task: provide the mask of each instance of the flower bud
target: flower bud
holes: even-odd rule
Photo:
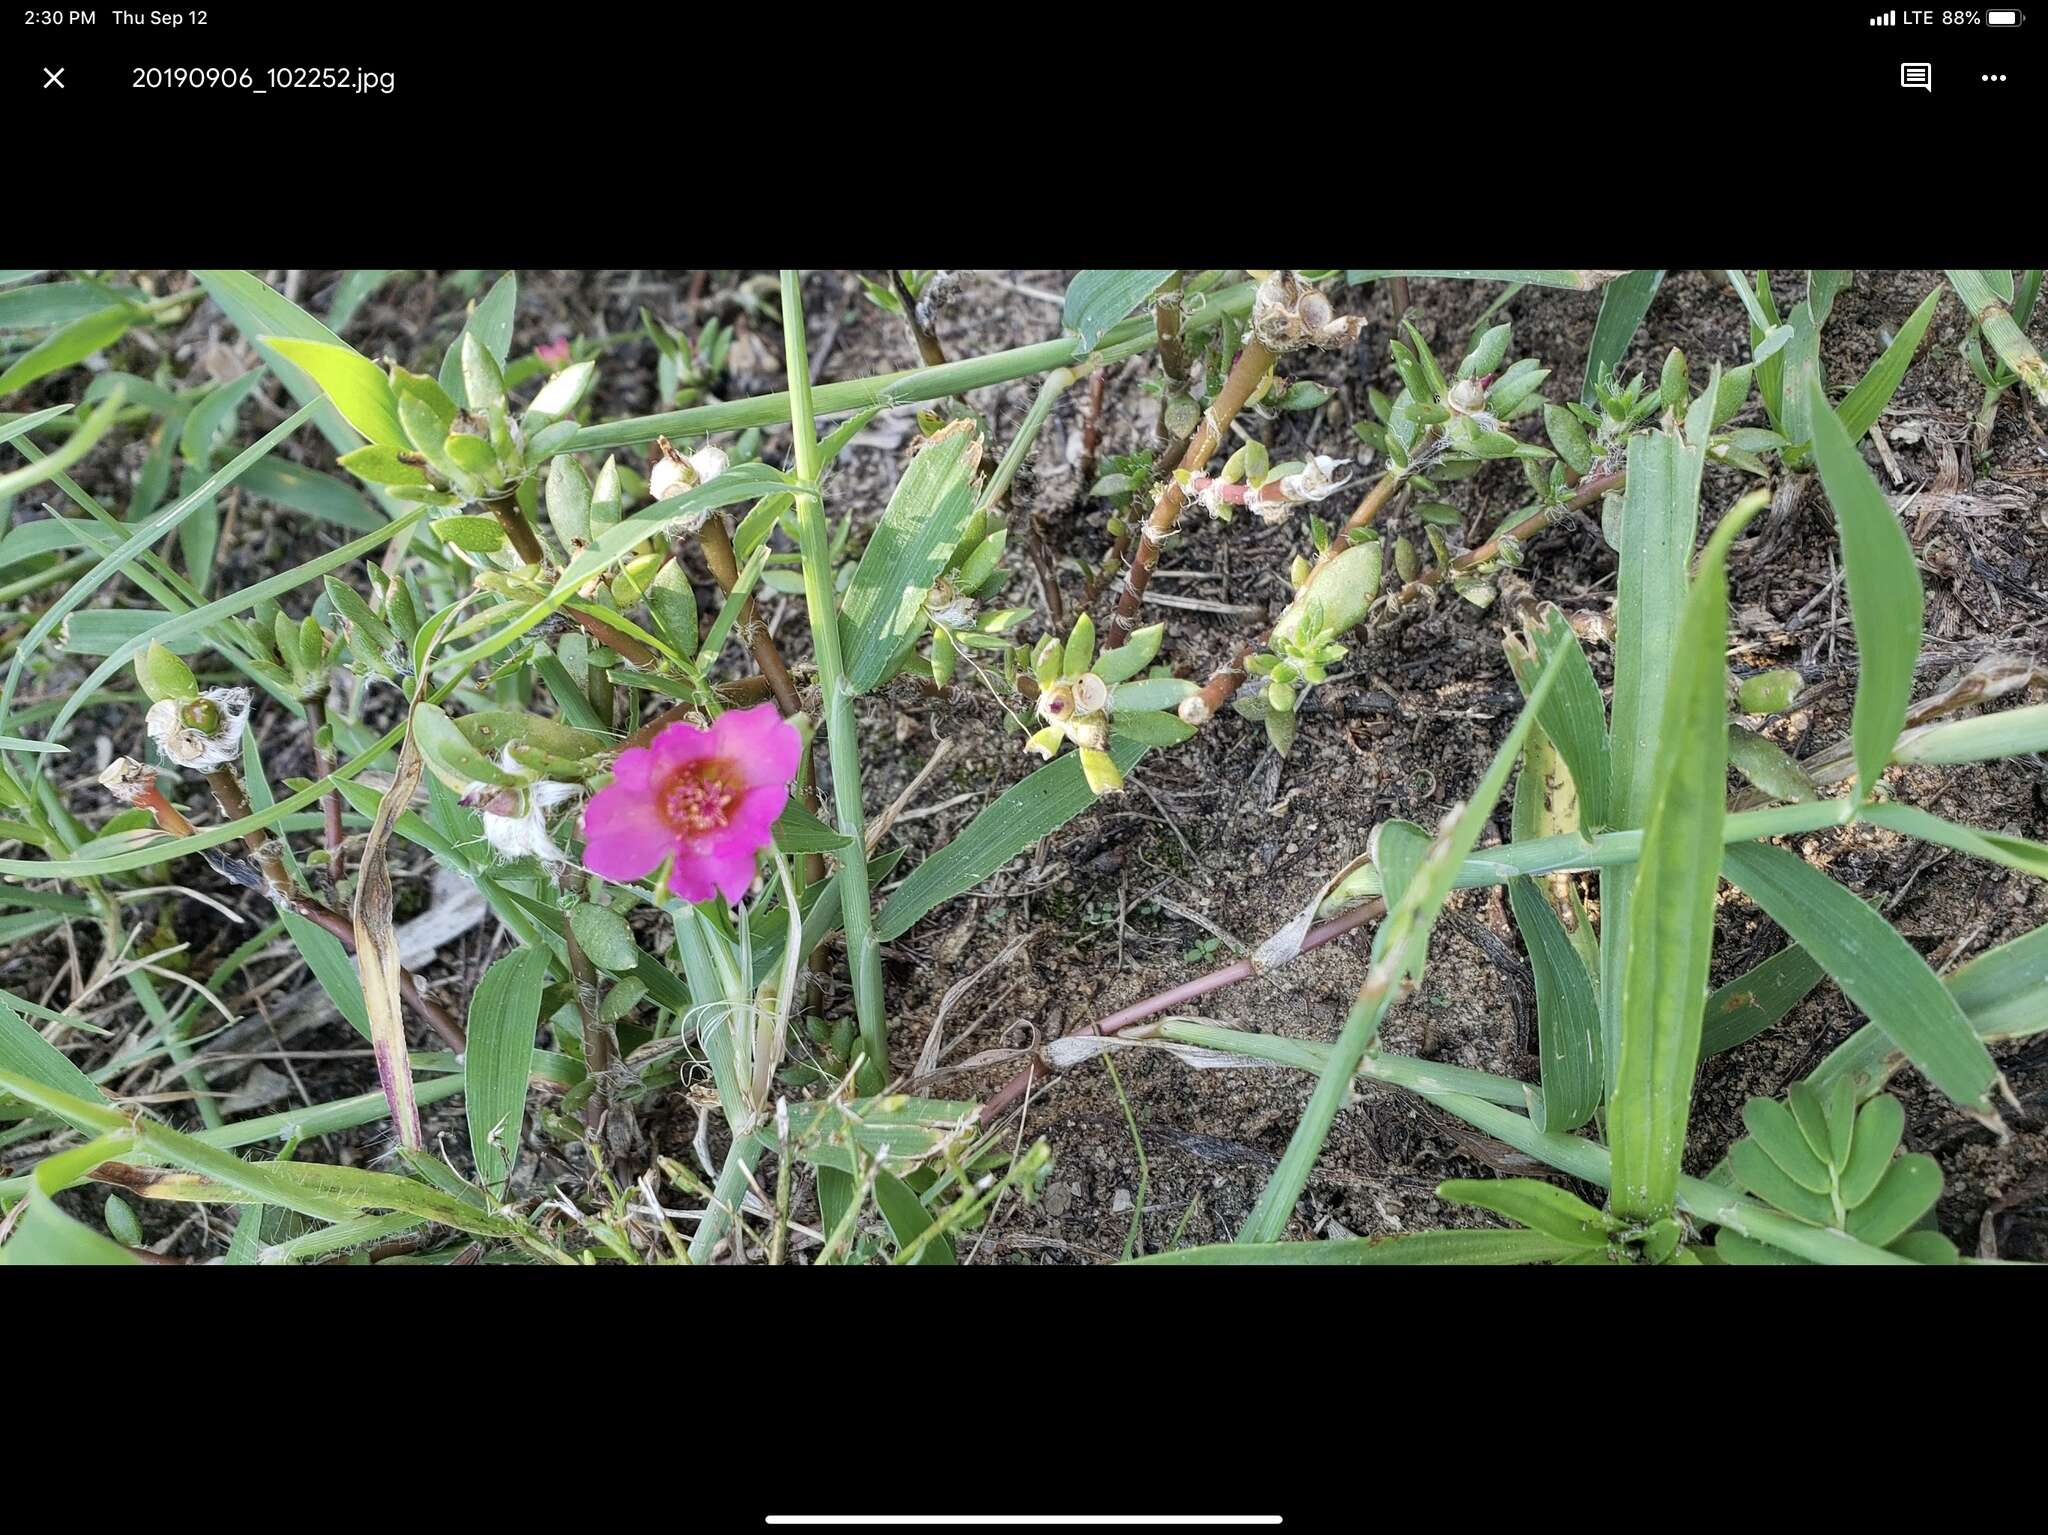
[[[1379,588],[1382,564],[1381,541],[1375,540],[1344,549],[1316,573],[1273,627],[1275,647],[1297,636],[1311,603],[1319,608],[1322,627],[1334,635],[1344,634],[1364,619]]]
[[[1080,677],[1074,687],[1074,697],[1079,711],[1084,714],[1099,713],[1109,706],[1109,688],[1100,677],[1091,672]]]

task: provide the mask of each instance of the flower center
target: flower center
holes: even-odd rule
[[[681,837],[701,837],[725,827],[742,796],[743,788],[726,763],[714,760],[687,763],[657,788],[657,801],[660,815],[666,824]]]

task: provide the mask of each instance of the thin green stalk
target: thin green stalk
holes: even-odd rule
[[[979,504],[980,511],[990,511],[1007,490],[1058,398],[1064,391],[1094,370],[1093,365],[1083,365],[1075,368],[1061,367],[1048,374],[1026,416],[1020,424],[988,483]]]
[[[1143,313],[1106,331],[1091,352],[1069,337],[933,367],[829,384],[805,392],[814,415],[924,403],[1092,359],[1101,367],[1120,362],[1158,344],[1153,319]],[[776,424],[797,409],[792,393],[779,393],[595,425],[581,430],[564,451],[578,452],[648,443],[660,435],[679,437]],[[1227,319],[1248,315],[1257,285],[1248,281],[1209,295],[1201,311],[1189,314],[1183,334],[1191,337],[1209,331]]]
[[[0,587],[0,602],[9,602],[82,573],[96,562],[96,556],[89,553],[74,556],[60,564],[22,578]]]
[[[1586,836],[1568,834],[1491,847],[1466,857],[1453,877],[1453,890],[1503,884],[1516,877],[1611,868],[1638,863],[1643,853],[1644,831],[1633,829]],[[1721,839],[1724,846],[1757,840],[1792,836],[1857,822],[1856,805],[1845,797],[1728,814],[1723,821]],[[1341,882],[1321,903],[1317,915],[1326,919],[1364,899],[1382,894],[1379,870],[1369,864]]]
[[[1610,1152],[1597,1142],[1577,1136],[1544,1132],[1525,1114],[1446,1084],[1446,1073],[1455,1070],[1460,1078],[1491,1076],[1390,1053],[1369,1053],[1358,1063],[1357,1075],[1414,1093],[1457,1115],[1483,1132],[1567,1174],[1604,1188],[1611,1182]],[[1821,1264],[1895,1264],[1911,1262],[1836,1231],[1815,1227],[1756,1204],[1701,1179],[1679,1177],[1677,1206],[1700,1221],[1722,1226]],[[1203,1047],[1278,1059],[1276,1054],[1263,1049],[1242,1051],[1233,1031],[1173,1019],[1159,1029],[1160,1036]],[[1494,1078],[1496,1098],[1524,1095],[1535,1090],[1506,1078]]]
[[[866,864],[859,852],[866,841],[854,699],[844,679],[838,611],[833,586],[827,527],[821,499],[812,493],[797,496],[798,537],[807,606],[823,706],[838,832],[850,838],[855,853],[842,861],[836,878],[857,1018],[865,1056],[856,1082],[860,1092],[874,1095],[885,1088],[889,1062],[879,949],[873,934]],[[799,273],[788,268],[781,273],[786,363],[796,471],[800,480],[815,485],[820,469],[814,402],[809,376]]]

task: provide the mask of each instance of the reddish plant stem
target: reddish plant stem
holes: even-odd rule
[[[1256,972],[1252,959],[1247,957],[1198,978],[1145,999],[1084,1027],[1066,1037],[1094,1035],[1106,1036],[1236,982],[1251,978]],[[1036,1083],[1053,1074],[1051,1066],[1038,1056],[983,1105],[977,1123],[984,1128],[996,1122]],[[1309,932],[1298,953],[1308,952],[1346,934],[1384,914],[1384,903],[1375,897]]]
[[[760,618],[756,600],[751,595],[743,602],[737,617],[737,626],[746,639],[757,667],[786,718],[803,713],[799,697],[776,641]],[[710,569],[722,592],[729,596],[737,586],[739,574],[738,560],[723,515],[714,512],[705,522],[698,535]],[[815,786],[807,783],[807,808],[816,809]]]
[[[1163,540],[1175,530],[1186,504],[1182,486],[1169,474],[1163,485],[1156,505],[1134,544],[1115,614],[1102,640],[1103,649],[1120,648],[1137,626],[1145,590],[1158,563]],[[1275,362],[1275,354],[1255,338],[1246,344],[1177,465],[1191,475],[1203,468],[1216,451],[1228,427]]]
[[[521,511],[514,496],[506,495],[484,502],[486,508],[496,517],[521,560],[528,565],[546,565],[546,555],[536,533]],[[649,669],[656,662],[656,653],[641,641],[589,615],[569,607],[564,612],[600,643],[614,650],[630,665],[638,669]]]
[[[325,817],[324,839],[329,858],[329,873],[332,884],[338,892],[344,872],[343,852],[344,834],[342,799],[338,789],[330,789],[322,801]],[[324,701],[316,697],[305,700],[307,726],[314,738],[315,777],[326,778],[331,774],[334,766],[332,754],[318,746],[318,737],[326,722]]]
[[[1090,381],[1090,393],[1083,426],[1082,449],[1078,476],[1081,493],[1085,496],[1095,479],[1100,442],[1100,432],[1107,378],[1105,370],[1097,369]]]
[[[899,270],[890,269],[888,274],[891,286],[902,308],[903,316],[925,367],[943,366],[947,360],[934,331],[923,321],[918,312],[918,301],[910,292]]]
[[[530,565],[546,564],[546,556],[535,532],[521,511],[514,496],[505,495],[485,502],[486,507],[497,519],[523,563]]]
[[[275,900],[337,937],[352,955],[355,950],[354,923],[327,906],[316,897],[297,890],[273,842],[262,832],[253,832],[243,839],[256,859]],[[399,969],[401,995],[445,1043],[458,1052],[466,1050],[466,1031],[447,1010],[424,996],[406,969]],[[221,767],[206,775],[223,814],[233,822],[254,813],[238,775],[232,767]],[[159,795],[138,801],[157,814],[160,827],[177,835],[190,835],[192,828],[181,816],[168,825],[157,804],[167,805]]]
[[[461,1023],[441,1005],[424,996],[408,971],[401,966],[399,972],[401,996],[449,1047],[458,1052],[467,1050],[466,1033]],[[352,955],[355,950],[355,937],[353,923],[313,897],[295,892],[288,892],[279,897],[296,913],[333,934]]]

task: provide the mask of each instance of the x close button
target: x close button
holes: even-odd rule
[[[61,67],[54,70],[44,67],[46,79],[43,89],[48,89],[53,86],[60,89],[65,88],[61,78],[65,67]]]

